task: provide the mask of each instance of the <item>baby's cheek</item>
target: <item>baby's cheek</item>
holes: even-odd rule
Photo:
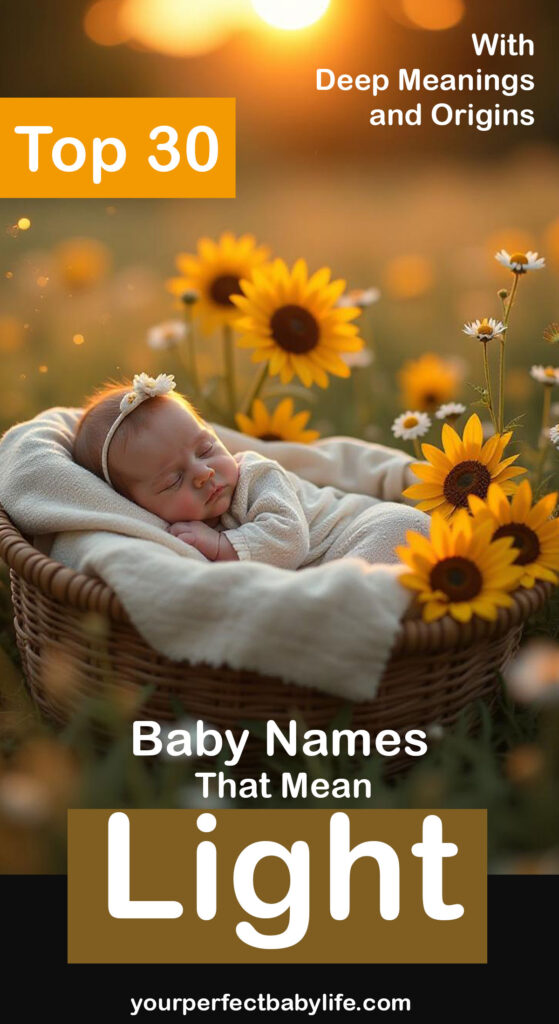
[[[176,521],[184,520],[185,521],[193,521],[202,520],[204,517],[203,513],[204,511],[203,503],[192,497],[183,497],[183,499],[175,502],[173,513]]]

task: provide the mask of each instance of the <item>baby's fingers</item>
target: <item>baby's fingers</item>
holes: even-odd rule
[[[172,524],[167,528],[168,532],[174,536],[180,537],[181,534],[187,532],[190,528],[190,524],[186,522],[178,522]]]
[[[184,532],[177,535],[177,539],[181,540],[183,542],[192,546],[196,546],[195,537],[189,533]]]

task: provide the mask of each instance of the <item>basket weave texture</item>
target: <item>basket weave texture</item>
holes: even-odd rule
[[[285,727],[296,712],[308,728],[327,728],[345,703],[343,699],[249,671],[169,660],[152,649],[136,631],[114,592],[101,581],[76,572],[41,554],[26,540],[0,508],[0,556],[9,565],[16,635],[27,681],[37,703],[48,716],[61,723],[67,722],[86,698],[110,695],[124,707],[134,707],[133,717],[176,720],[181,706],[185,713],[220,728],[236,730],[250,722],[272,719]],[[525,620],[542,606],[551,591],[551,585],[540,582],[531,589],[517,590],[512,607],[500,610],[496,622],[487,622],[475,617],[469,624],[459,624],[448,616],[432,624],[411,618],[403,622],[374,700],[353,704],[351,727],[375,733],[388,727],[403,735],[408,728],[451,724],[472,700],[494,697],[498,684],[497,674],[517,649]],[[257,741],[248,744],[242,759],[243,770],[250,771],[260,761],[261,749]]]

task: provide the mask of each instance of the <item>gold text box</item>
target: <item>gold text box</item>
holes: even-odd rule
[[[7,198],[191,198],[235,197],[235,100],[231,98],[1,98],[0,103],[0,196]],[[94,155],[95,139],[103,140],[117,138],[125,148],[125,161],[121,169],[112,172],[101,170],[99,183],[94,182]],[[83,166],[71,171],[58,170],[52,158],[53,145],[65,138],[76,138],[86,150]],[[175,146],[180,158],[175,169],[160,171],[150,166],[149,157],[153,156],[161,165],[170,164],[173,154],[156,148],[170,140],[164,131],[155,139],[150,139],[150,131],[166,125],[177,133]],[[208,162],[209,146],[207,133],[201,132],[190,141],[194,167],[187,162],[187,137],[200,125],[212,130],[217,138],[217,161],[211,170],[194,170],[196,163],[204,165]],[[30,134],[17,134],[15,127],[52,126],[52,133],[37,136],[38,170],[29,170]],[[59,161],[70,166],[84,155],[73,143],[60,148]],[[103,151],[104,163],[117,163],[117,147],[107,146]]]
[[[196,823],[202,812],[187,810],[136,810],[126,812],[130,830],[130,898],[137,901],[154,900],[178,901],[184,909],[180,918],[165,920],[131,920],[112,917],[108,908],[108,810],[69,811],[69,958],[70,962],[269,963],[477,963],[486,961],[486,812],[479,810],[362,810],[341,812],[349,817],[350,847],[373,840],[391,846],[399,858],[400,908],[395,920],[383,919],[379,909],[379,866],[371,856],[358,859],[350,871],[351,909],[346,920],[335,920],[330,912],[330,832],[333,810],[215,810],[216,825],[210,833],[201,832]],[[240,905],[233,884],[233,871],[239,854],[250,844],[266,841],[278,843],[289,849],[296,841],[308,844],[310,871],[308,929],[291,948],[269,950],[254,948],[239,939],[236,926],[244,920],[264,934],[277,934],[286,928],[290,911],[273,920],[260,920]],[[411,852],[414,845],[421,842],[424,818],[431,815],[441,818],[443,842],[457,844],[458,853],[443,859],[443,896],[445,904],[462,904],[464,914],[456,920],[434,920],[424,909],[422,890],[422,860]],[[215,845],[217,869],[217,907],[214,919],[202,920],[196,909],[196,850],[200,843],[209,841]],[[254,875],[255,890],[262,900],[281,901],[289,887],[289,871],[279,858],[270,856],[259,864]]]

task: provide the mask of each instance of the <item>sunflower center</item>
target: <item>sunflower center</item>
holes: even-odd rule
[[[444,483],[443,491],[448,502],[456,507],[468,507],[468,495],[475,495],[481,498],[485,498],[491,481],[491,476],[486,466],[476,460],[467,460],[456,465],[448,474]]]
[[[282,439],[279,434],[271,433],[264,433],[257,436],[260,440],[269,441],[281,441]]]
[[[475,563],[465,558],[457,556],[441,560],[432,570],[430,574],[430,582],[433,589],[443,591],[450,600],[458,602],[471,600],[479,594],[483,582],[481,574]]]
[[[402,424],[405,429],[410,429],[418,425],[418,420],[416,416],[410,415],[404,419]]]
[[[539,540],[537,534],[525,524],[513,522],[498,528],[494,535],[494,539],[505,537],[513,537],[513,547],[519,550],[515,560],[515,564],[522,565],[529,564],[537,560],[541,549]]]
[[[512,254],[510,258],[510,262],[515,264],[526,265],[528,262],[527,256],[523,253],[516,253]]]
[[[239,277],[232,274],[225,274],[215,278],[212,283],[209,290],[209,294],[213,302],[218,305],[229,307],[234,305],[229,297],[233,294],[242,294]]]
[[[292,304],[280,307],[272,316],[270,324],[272,335],[277,344],[286,351],[296,354],[302,354],[310,351],[315,348],[319,340],[319,326],[313,315],[307,310],[300,306]]]
[[[427,391],[422,396],[422,404],[423,408],[427,411],[434,411],[441,403],[441,396],[435,392],[431,392]]]

